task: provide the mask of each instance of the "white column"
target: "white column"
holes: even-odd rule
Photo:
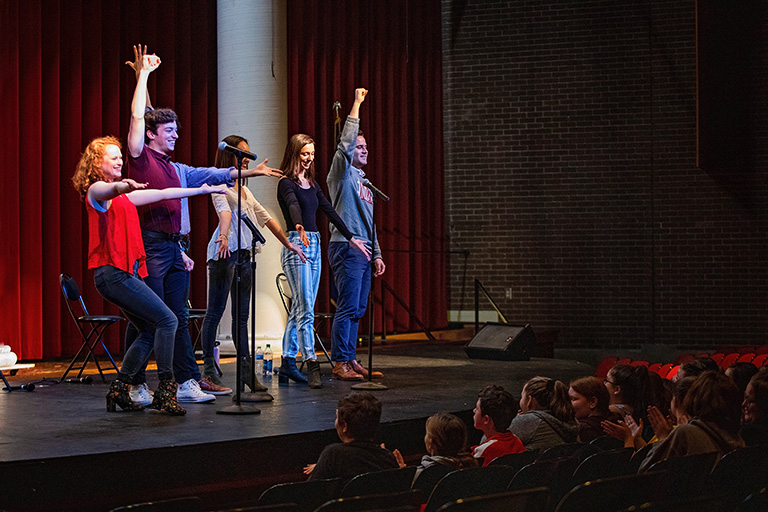
[[[241,135],[248,140],[251,151],[257,154],[259,162],[268,157],[270,167],[279,167],[287,140],[286,33],[286,11],[285,0],[217,0],[218,118],[220,140],[231,134]],[[263,234],[267,241],[257,257],[255,333],[250,334],[255,337],[257,345],[271,344],[273,352],[280,354],[286,315],[275,285],[275,277],[281,271],[280,260],[281,243],[265,228]],[[258,200],[285,229],[276,196],[277,179],[265,177],[250,178],[248,186]],[[219,338],[231,338],[230,304],[219,326]]]

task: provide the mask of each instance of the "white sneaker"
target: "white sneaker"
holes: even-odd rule
[[[147,383],[143,383],[139,385],[131,385],[129,393],[131,400],[142,405],[147,406],[151,405],[153,401],[153,392],[149,390]]]
[[[178,386],[177,393],[177,401],[187,403],[198,403],[215,401],[216,397],[213,395],[205,393],[201,390],[199,383],[194,379],[189,379]]]

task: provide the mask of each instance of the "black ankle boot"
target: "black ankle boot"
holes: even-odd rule
[[[308,383],[309,387],[315,389],[319,389],[323,387],[321,374],[320,369],[320,362],[316,361],[307,361],[308,375]]]
[[[144,406],[131,400],[129,390],[129,385],[118,380],[116,380],[111,383],[107,396],[106,394],[106,407],[108,412],[116,412],[116,405],[125,411],[140,411],[144,409]]]
[[[280,382],[283,383],[284,376],[298,383],[307,383],[307,379],[298,369],[296,365],[296,358],[283,357],[281,366],[279,370],[279,374]]]

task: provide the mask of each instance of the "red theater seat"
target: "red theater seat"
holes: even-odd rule
[[[740,354],[736,352],[732,353],[728,353],[718,364],[721,369],[726,369],[737,360],[740,356]]]
[[[600,362],[597,367],[595,371],[595,376],[600,379],[605,379],[607,376],[609,370],[615,365],[618,358],[616,357],[607,357]]]

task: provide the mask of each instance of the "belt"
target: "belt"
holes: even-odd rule
[[[169,233],[158,231],[142,230],[142,236],[145,238],[168,241],[176,243],[188,243],[190,239],[189,234],[173,233]]]

